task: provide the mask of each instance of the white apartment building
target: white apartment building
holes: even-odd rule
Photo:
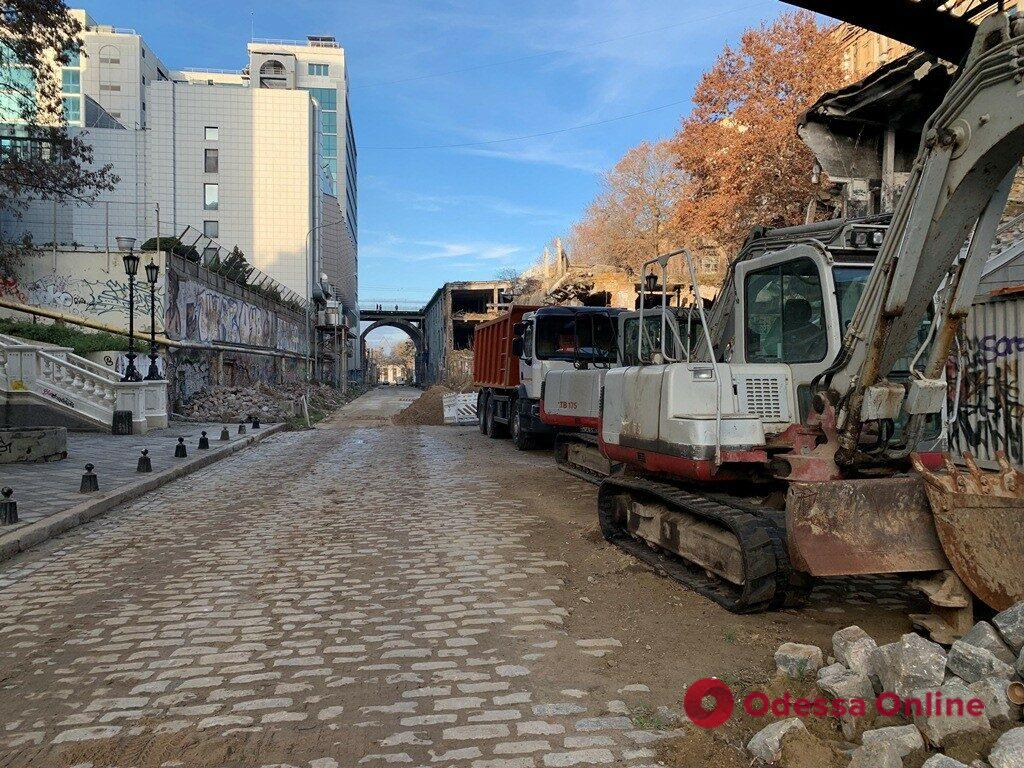
[[[74,11],[85,27],[82,54],[62,71],[62,98],[70,130],[87,132],[97,166],[109,162],[121,180],[113,192],[102,194],[95,205],[59,207],[44,201],[35,205],[20,219],[0,222],[8,236],[30,231],[36,243],[57,243],[59,247],[109,248],[118,234],[145,240],[157,234],[157,205],[160,235],[169,236],[186,230],[205,235],[198,247],[239,248],[253,265],[303,297],[311,296],[325,274],[351,325],[358,328],[356,154],[347,97],[348,83],[344,50],[331,37],[310,37],[306,42],[254,41],[248,44],[248,67],[239,71],[169,70],[136,32],[97,24],[82,10]]]

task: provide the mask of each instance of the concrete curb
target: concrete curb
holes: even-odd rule
[[[111,492],[92,496],[85,502],[32,523],[6,534],[0,534],[0,562],[8,559],[66,531],[91,520],[115,507],[138,498],[151,491],[183,477],[257,443],[285,429],[286,425],[282,423],[266,427],[228,445],[211,450],[183,465],[156,472],[137,482],[124,485]]]

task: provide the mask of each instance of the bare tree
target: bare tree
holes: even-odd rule
[[[93,152],[80,133],[68,133],[61,96],[61,69],[81,54],[81,26],[61,0],[5,0],[0,15],[0,109],[0,210],[17,216],[31,201],[44,198],[63,203],[70,200],[92,202],[101,191],[112,189],[119,180],[108,166],[92,168]],[[0,243],[0,272],[9,271],[25,243]]]

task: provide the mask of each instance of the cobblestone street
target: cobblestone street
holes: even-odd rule
[[[588,658],[596,668],[618,639],[566,636],[560,596],[564,564],[524,545],[532,523],[495,483],[475,473],[457,444],[404,430],[326,427],[315,432],[287,434],[149,495],[6,565],[0,573],[3,694],[0,709],[8,765],[313,765],[396,764],[501,766],[640,765],[652,755],[646,744],[658,735],[633,726],[626,699],[642,689],[588,691],[577,674],[563,674]],[[569,669],[557,661],[566,653],[578,658]]]
[[[494,768],[653,764],[659,744],[673,735],[682,692],[689,681],[712,673],[739,683],[764,664],[781,637],[797,630],[803,638],[825,637],[853,619],[884,634],[899,634],[907,606],[892,586],[879,593],[855,585],[824,585],[806,611],[736,617],[662,579],[600,540],[594,513],[594,487],[556,471],[548,452],[523,453],[479,435],[475,427],[393,427],[385,420],[415,395],[398,388],[375,390],[314,431],[285,433],[132,502],[0,566],[0,730],[6,766],[297,766],[407,765]],[[836,588],[846,589],[854,605],[833,616]]]

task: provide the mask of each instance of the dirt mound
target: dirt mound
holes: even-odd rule
[[[436,385],[426,390],[420,397],[399,413],[392,417],[392,423],[399,425],[444,425],[442,397],[452,392],[446,386]]]

